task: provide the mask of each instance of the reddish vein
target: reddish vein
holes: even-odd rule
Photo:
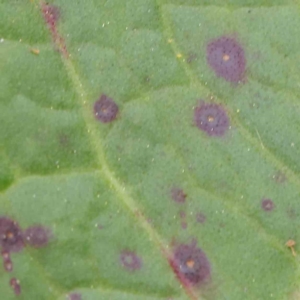
[[[61,17],[59,8],[53,5],[48,4],[43,2],[42,4],[41,2],[41,9],[43,16],[44,19],[51,34],[52,38],[53,41],[58,51],[66,58],[70,57],[69,56],[65,42],[63,38],[59,33],[57,29],[57,25]]]

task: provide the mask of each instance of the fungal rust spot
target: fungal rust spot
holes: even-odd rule
[[[113,99],[104,94],[102,94],[100,98],[94,104],[94,114],[97,120],[98,120],[103,123],[108,123],[114,121],[116,118],[119,110],[118,106]]]
[[[213,40],[208,43],[206,51],[207,57],[207,61],[208,65],[212,68],[217,77],[221,77],[227,81],[233,83],[237,83],[243,79],[245,73],[246,65],[246,60],[243,48],[234,38],[226,36],[222,36],[218,38]]]
[[[142,260],[137,254],[132,251],[127,250],[123,250],[120,255],[120,262],[123,267],[127,270],[132,272],[141,269],[142,265]]]
[[[212,103],[208,103],[201,101],[199,105],[194,109],[194,121],[197,127],[208,135],[211,136],[220,137],[224,135],[228,131],[229,127],[229,120],[226,112],[223,107],[219,104]]]

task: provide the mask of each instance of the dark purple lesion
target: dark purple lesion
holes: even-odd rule
[[[96,119],[103,123],[108,123],[114,121],[117,117],[119,110],[118,106],[115,101],[111,98],[104,94],[102,94],[98,100],[94,103],[94,114]]]
[[[261,207],[264,211],[269,212],[274,211],[272,210],[276,207],[275,206],[274,202],[270,199],[262,199],[261,203]]]
[[[28,245],[35,248],[41,248],[47,246],[50,240],[53,236],[52,231],[48,228],[44,226],[40,225],[35,225],[28,228],[24,231],[24,239],[27,245]]]
[[[11,260],[10,253],[7,251],[2,250],[1,253],[1,254],[3,261],[3,266],[5,271],[8,272],[12,272],[13,270],[13,264]]]
[[[182,189],[175,187],[174,186],[171,190],[171,198],[172,198],[174,202],[181,204],[185,203],[187,195],[185,193]]]
[[[128,250],[123,250],[120,254],[120,262],[123,267],[127,270],[132,272],[141,269],[142,265],[142,260],[135,252]]]
[[[14,294],[17,296],[21,294],[21,286],[19,280],[15,278],[11,278],[10,281],[10,285],[13,290]]]
[[[174,272],[183,285],[188,286],[196,286],[200,287],[207,283],[211,280],[211,269],[210,264],[206,255],[202,249],[198,247],[196,242],[194,239],[191,243],[187,244],[180,244],[175,247],[173,253],[173,257],[169,261],[170,264]]]
[[[208,135],[218,137],[224,136],[228,130],[230,125],[229,119],[225,110],[222,105],[214,103],[207,103],[201,100],[200,103],[194,110],[194,121],[197,127]]]
[[[7,217],[0,217],[0,247],[2,251],[9,252],[18,252],[22,250],[24,246],[24,243],[22,231],[17,222]]]
[[[232,37],[226,36],[222,36],[209,42],[206,49],[206,56],[208,65],[212,68],[217,77],[221,77],[227,81],[233,83],[237,83],[243,80],[245,75],[246,67],[246,60],[244,50],[240,44]]]

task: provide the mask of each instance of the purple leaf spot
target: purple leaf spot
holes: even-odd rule
[[[13,268],[13,265],[10,257],[10,253],[6,251],[2,251],[1,254],[1,255],[3,259],[3,264],[5,271],[10,272],[12,272]]]
[[[129,271],[135,271],[141,269],[142,265],[142,261],[140,257],[135,254],[134,252],[127,250],[123,250],[120,255],[120,262],[124,268],[128,270]]]
[[[173,200],[177,203],[181,204],[185,203],[186,199],[186,195],[187,196],[182,189],[174,187],[174,188],[171,189],[171,196]]]
[[[211,41],[207,46],[206,52],[207,54],[207,61],[208,65],[212,68],[216,75],[216,76],[221,77],[230,82],[237,83],[242,80],[245,73],[246,64],[246,60],[243,48],[235,39],[227,36],[223,36]]]
[[[112,98],[110,98],[104,94],[102,94],[100,98],[94,104],[94,114],[97,120],[98,120],[103,123],[108,123],[114,121],[116,118],[119,110],[118,106],[114,101]]]
[[[175,273],[180,280],[184,285],[200,286],[206,283],[210,280],[211,276],[211,271],[210,264],[205,254],[197,245],[195,241],[194,241],[189,244],[181,244],[176,247],[173,254],[173,259],[170,263]]]
[[[206,219],[206,216],[202,213],[197,213],[196,216],[196,220],[197,222],[202,224],[205,223]]]
[[[11,219],[6,217],[0,217],[0,247],[1,247],[3,251],[12,252],[17,252],[22,250],[24,246],[22,232],[18,224],[18,223]]]
[[[221,137],[226,133],[229,128],[229,120],[226,112],[222,106],[218,104],[210,103],[206,103],[202,101],[199,106],[195,107],[194,112],[194,119],[195,123],[199,129],[206,132],[210,136],[216,136]]]
[[[81,294],[76,293],[72,293],[67,296],[67,300],[81,300],[82,298]]]
[[[261,202],[261,206],[263,210],[269,212],[273,210],[275,206],[274,203],[271,199],[263,199]]]
[[[36,248],[46,247],[49,241],[52,236],[52,233],[50,229],[40,225],[36,225],[30,227],[25,230],[24,234],[25,242],[29,245]]]
[[[19,280],[18,280],[15,278],[11,278],[10,282],[10,286],[11,286],[15,294],[16,295],[20,295],[21,293],[21,288]]]

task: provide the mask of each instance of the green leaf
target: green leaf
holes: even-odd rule
[[[137,300],[172,299],[217,299],[299,299],[300,247],[300,165],[299,38],[300,18],[298,1],[286,0],[267,1],[235,0],[225,1],[167,0],[87,1],[55,0],[48,4],[36,1],[2,0],[0,4],[0,121],[0,245],[2,249],[0,279],[1,299],[79,299],[123,299]]]

